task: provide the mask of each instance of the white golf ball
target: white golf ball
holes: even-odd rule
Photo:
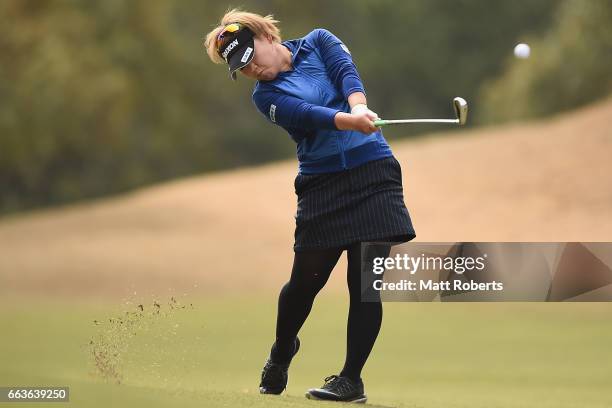
[[[514,55],[518,58],[525,59],[529,57],[530,55],[530,46],[524,43],[520,43],[515,46],[514,51]]]

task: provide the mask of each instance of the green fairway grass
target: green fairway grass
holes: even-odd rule
[[[185,296],[174,303],[169,299],[157,298],[158,307],[152,305],[153,300],[98,304],[82,301],[27,301],[23,299],[3,299],[0,303],[0,386],[50,385],[70,387],[70,405],[81,407],[127,406],[132,407],[310,407],[335,405],[307,400],[302,396],[307,388],[321,385],[325,376],[338,373],[344,360],[347,300],[340,295],[324,294],[318,298],[310,318],[301,332],[302,347],[291,368],[289,386],[283,397],[258,395],[259,374],[273,340],[276,297],[272,294],[246,297],[190,298]],[[548,303],[494,304],[386,303],[381,334],[363,374],[369,404],[390,407],[612,407],[612,304],[595,303],[571,304]],[[103,378],[94,364],[91,340],[116,351],[116,377]],[[137,304],[143,304],[143,312],[125,330],[116,320],[138,310]],[[1,403],[1,407],[33,405]]]

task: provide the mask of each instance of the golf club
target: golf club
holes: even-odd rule
[[[386,120],[380,119],[374,121],[374,125],[378,127],[397,124],[420,123],[448,123],[452,124],[465,125],[467,120],[468,108],[467,102],[462,97],[455,97],[453,100],[453,108],[457,119],[413,119],[391,120]]]

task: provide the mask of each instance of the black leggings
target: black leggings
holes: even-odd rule
[[[316,295],[325,285],[342,252],[346,249],[348,262],[347,279],[350,301],[347,329],[347,350],[345,363],[340,375],[356,380],[360,379],[361,371],[371,351],[380,329],[382,320],[382,305],[378,296],[378,302],[361,302],[361,244],[357,243],[346,248],[337,248],[296,252],[290,280],[283,287],[279,295],[276,335],[276,340],[271,353],[272,359],[277,362],[289,362],[293,351],[295,338],[310,312]],[[391,247],[378,247],[366,255],[366,261],[374,256],[388,256]]]

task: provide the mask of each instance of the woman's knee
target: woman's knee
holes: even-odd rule
[[[292,277],[288,283],[287,281],[288,292],[295,294],[309,294],[314,297],[325,285],[327,281],[328,276],[314,274],[307,278],[301,277],[300,278]]]
[[[328,279],[319,278],[315,277],[312,279],[297,279],[293,277],[286,283],[281,290],[281,296],[296,297],[300,297],[307,296],[314,297],[324,286],[327,280]]]

